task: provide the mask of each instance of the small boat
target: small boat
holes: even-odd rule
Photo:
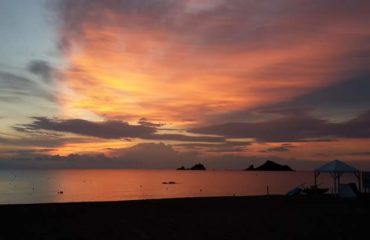
[[[291,197],[300,195],[303,189],[303,186],[306,184],[304,183],[301,184],[295,187],[286,193],[286,195]]]
[[[313,185],[307,188],[305,188],[301,191],[303,192],[310,195],[321,195],[327,192],[328,192],[329,189],[327,188],[320,188],[316,185]]]
[[[168,181],[170,182],[162,182],[162,184],[176,184],[176,182],[172,181]]]
[[[290,197],[291,197],[295,196],[300,195],[301,191],[302,193],[302,188],[298,187],[296,187],[294,188],[289,191],[288,191],[286,195]]]

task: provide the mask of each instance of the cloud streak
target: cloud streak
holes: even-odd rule
[[[339,123],[330,122],[326,120],[319,119],[306,115],[282,117],[275,119],[258,122],[242,122],[228,123],[192,129],[191,132],[203,134],[213,134],[226,137],[243,138],[254,138],[259,141],[270,142],[286,142],[307,141],[325,138],[370,138],[370,112],[365,112],[357,117],[348,121]]]
[[[44,99],[50,101],[54,101],[55,99],[53,95],[48,92],[35,82],[25,77],[15,74],[8,72],[0,72],[0,97],[3,97],[4,100],[7,99],[11,102],[14,102],[18,100],[27,96]]]
[[[155,128],[138,125],[131,125],[127,123],[118,121],[96,122],[92,122],[85,120],[78,119],[58,120],[54,119],[50,119],[43,117],[35,117],[33,123],[29,124],[25,124],[20,126],[19,127],[26,131],[49,130],[59,132],[71,133],[88,136],[110,139],[124,138],[129,137],[141,137],[149,135],[155,132]]]
[[[43,117],[35,117],[33,122],[29,124],[23,124],[15,126],[14,129],[20,132],[29,132],[27,133],[38,132],[44,130],[58,132],[69,133],[105,139],[114,139],[135,138],[155,140],[191,141],[218,142],[224,141],[224,138],[220,137],[198,136],[193,136],[178,134],[157,134],[157,126],[153,126],[153,124],[148,124],[148,122],[143,123],[142,121],[140,125],[132,125],[126,122],[116,121],[95,122],[79,119],[68,119],[64,120],[58,119],[51,119]]]

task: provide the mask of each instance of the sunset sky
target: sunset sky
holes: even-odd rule
[[[370,1],[366,0],[135,0],[30,0],[24,1],[0,0],[0,168],[52,168],[67,167],[76,168],[172,168],[201,162],[210,168],[222,168],[239,169],[271,159],[301,169],[309,169],[323,161],[339,159],[370,169]]]

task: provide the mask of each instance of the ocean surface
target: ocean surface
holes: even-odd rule
[[[105,201],[170,198],[211,196],[247,196],[258,195],[275,194],[284,194],[291,189],[300,184],[311,185],[314,177],[312,172],[259,172],[237,171],[220,171],[216,170],[198,171],[154,170],[0,170],[0,204],[33,203],[70,202]],[[318,179],[319,186],[332,188],[332,178],[327,174],[322,174]],[[355,177],[343,175],[342,182],[355,182]],[[176,184],[162,184],[170,181],[176,182]]]

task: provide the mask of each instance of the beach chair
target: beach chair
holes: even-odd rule
[[[300,195],[302,191],[302,188],[298,187],[296,187],[292,189],[286,193],[286,196],[292,197]]]
[[[340,184],[339,187],[339,191],[338,193],[339,197],[344,198],[356,198],[360,197],[360,192],[359,192],[355,183],[351,183],[347,184]]]

